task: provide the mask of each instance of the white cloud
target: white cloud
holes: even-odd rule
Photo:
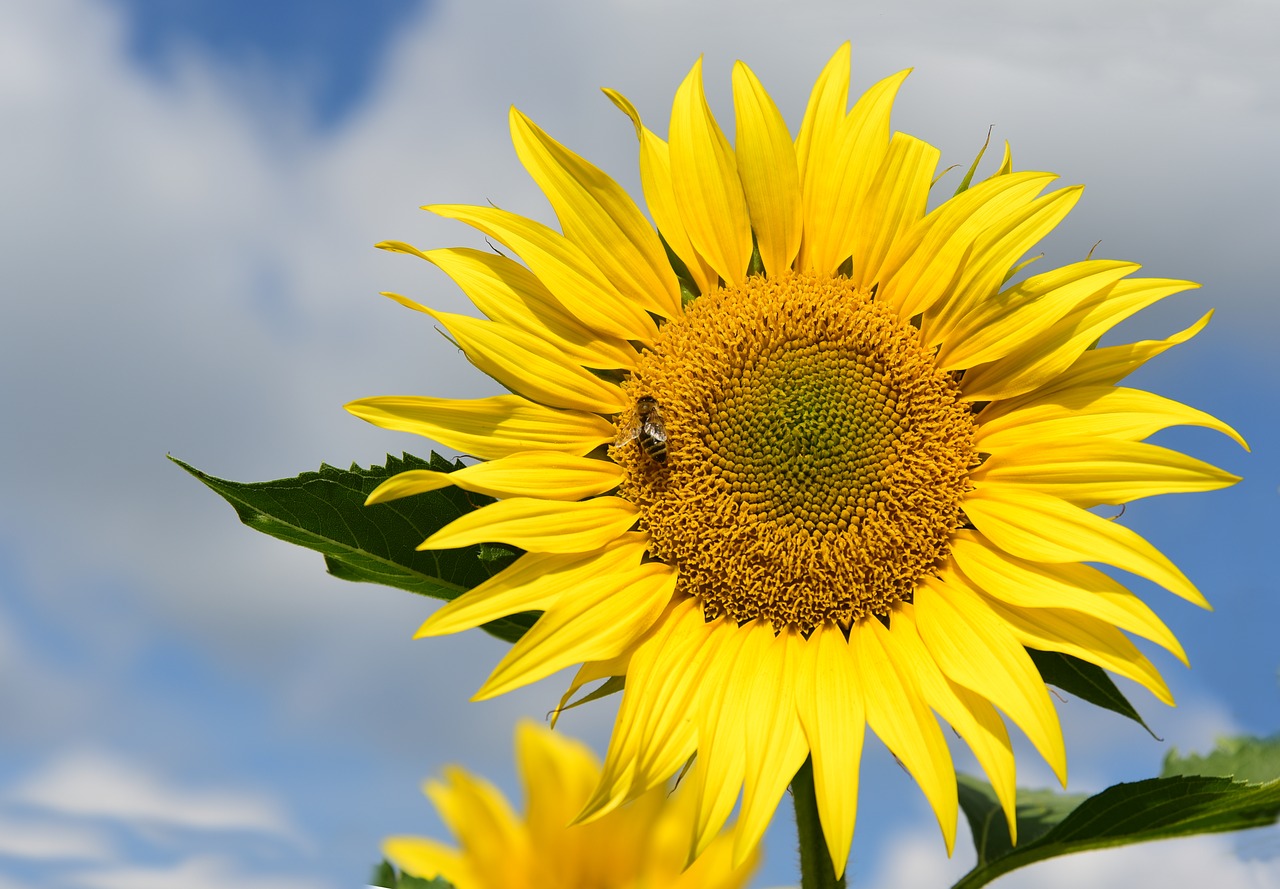
[[[288,837],[296,836],[295,828],[276,801],[255,790],[207,790],[173,786],[155,772],[113,755],[87,751],[63,754],[48,766],[20,782],[6,795],[10,801],[65,815],[119,820],[135,826],[154,826],[207,831],[244,831]]]
[[[103,833],[84,824],[67,824],[47,820],[41,821],[26,818],[0,817],[0,857],[56,861],[106,860],[114,854],[111,843]]]
[[[170,867],[120,867],[81,872],[68,878],[68,885],[96,889],[171,889],[176,886],[185,889],[332,889],[331,884],[317,881],[278,876],[257,876],[246,874],[229,861],[211,856],[192,857]]]

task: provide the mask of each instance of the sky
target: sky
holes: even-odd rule
[[[424,321],[376,294],[395,290],[448,311],[465,311],[463,296],[422,262],[373,250],[376,241],[483,246],[468,229],[418,211],[422,203],[493,203],[550,222],[550,210],[516,160],[506,128],[510,104],[638,193],[634,130],[597,89],[617,87],[661,130],[677,83],[703,54],[710,100],[730,131],[729,73],[736,58],[750,63],[795,128],[817,71],[842,40],[854,41],[854,89],[914,66],[895,109],[895,128],[938,144],[946,163],[968,163],[988,131],[1012,143],[1015,167],[1053,170],[1088,187],[1076,211],[1044,244],[1044,268],[1094,254],[1142,262],[1147,273],[1203,283],[1125,324],[1123,339],[1164,337],[1216,308],[1208,330],[1136,374],[1133,383],[1218,414],[1251,441],[1251,454],[1209,430],[1170,430],[1158,439],[1245,477],[1234,489],[1133,503],[1123,520],[1172,556],[1215,605],[1212,614],[1135,583],[1183,642],[1194,668],[1152,651],[1180,704],[1173,710],[1124,685],[1160,739],[1079,701],[1060,701],[1074,791],[1152,775],[1168,749],[1207,751],[1219,735],[1280,731],[1280,599],[1272,573],[1280,523],[1280,308],[1275,281],[1280,142],[1280,9],[1270,0],[1027,3],[1016,0],[820,2],[501,2],[162,0],[0,0],[0,613],[0,889],[333,888],[362,884],[387,834],[445,834],[418,786],[450,762],[486,775],[518,799],[510,736],[519,715],[543,716],[561,694],[563,674],[485,704],[467,702],[505,648],[479,632],[414,643],[410,635],[435,604],[392,589],[343,583],[326,575],[319,557],[245,529],[227,506],[165,458],[169,453],[224,478],[259,481],[430,446],[362,423],[340,405],[379,393],[475,397],[495,390]],[[1003,879],[1000,886],[1130,886],[1137,880],[1221,887],[1280,887],[1280,830],[1270,829],[1061,859]],[[851,883],[872,888],[945,886],[972,865],[965,826],[949,861],[921,793],[880,747],[866,755]],[[792,829],[784,806],[769,833],[758,888],[795,884]],[[574,711],[560,726],[603,750],[614,710],[608,702]],[[1048,787],[1051,773],[1020,738],[1020,784]]]

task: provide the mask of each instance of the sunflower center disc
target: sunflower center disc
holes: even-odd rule
[[[827,619],[845,626],[868,613],[885,615],[895,603],[910,599],[918,580],[947,556],[950,536],[962,523],[960,506],[975,459],[973,414],[950,375],[937,369],[917,332],[845,279],[791,275],[770,281],[759,276],[699,298],[685,315],[664,325],[652,350],[645,351],[628,385],[634,396],[654,398],[669,442],[664,462],[633,441],[614,447],[612,456],[627,472],[621,494],[637,504],[655,556],[678,567],[680,591],[701,598],[707,617],[728,616],[740,623],[761,617],[808,632]],[[618,418],[622,430],[638,428],[634,410]]]

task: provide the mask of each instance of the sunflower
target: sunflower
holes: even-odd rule
[[[451,634],[518,611],[544,612],[476,694],[484,699],[581,663],[565,699],[592,680],[624,676],[625,689],[600,781],[580,817],[597,817],[651,790],[697,754],[687,779],[697,800],[693,849],[705,849],[741,797],[735,854],[745,856],[759,839],[790,779],[811,756],[819,814],[837,874],[843,871],[853,833],[861,749],[868,725],[920,784],[952,849],[957,813],[955,773],[936,711],[972,748],[1014,828],[1014,758],[1002,714],[1019,726],[1065,784],[1065,750],[1053,702],[1026,649],[1066,653],[1133,680],[1172,704],[1161,676],[1125,633],[1145,638],[1186,662],[1180,643],[1145,603],[1089,562],[1114,566],[1206,608],[1205,599],[1171,561],[1131,529],[1096,511],[1155,494],[1224,488],[1238,477],[1143,439],[1171,425],[1203,425],[1245,442],[1214,416],[1118,382],[1145,361],[1202,330],[1210,315],[1167,339],[1095,348],[1101,334],[1145,307],[1196,284],[1135,276],[1136,263],[1092,258],[1031,275],[1023,258],[1077,203],[1079,186],[1046,191],[1054,174],[1013,171],[1007,146],[998,171],[928,210],[940,153],[926,142],[889,130],[890,107],[907,71],[880,81],[848,107],[848,44],[823,68],[794,141],[771,97],[741,61],[733,67],[734,143],[719,128],[705,100],[700,61],[676,91],[667,142],[645,127],[627,99],[606,90],[638,132],[642,189],[653,224],[614,181],[512,109],[511,128],[517,155],[553,205],[561,231],[493,207],[433,206],[425,209],[467,223],[520,258],[468,249],[419,250],[397,241],[379,246],[424,257],[454,279],[489,320],[427,310],[476,365],[514,393],[471,401],[399,396],[356,401],[347,408],[375,425],[421,434],[484,460],[449,474],[414,470],[391,478],[368,498],[374,503],[452,485],[499,499],[432,534],[423,550],[499,541],[526,550],[511,566],[434,613],[417,635]]]
[[[682,792],[671,797],[661,787],[589,824],[566,827],[590,795],[600,775],[600,765],[586,746],[527,721],[516,726],[516,758],[525,786],[526,810],[523,819],[515,814],[497,788],[459,768],[447,769],[442,780],[428,780],[423,789],[461,845],[460,850],[424,837],[392,837],[384,842],[384,855],[406,873],[426,879],[442,876],[458,889],[740,889],[750,877],[759,859],[755,854],[739,865],[731,863],[731,842],[728,833],[713,840],[707,853],[686,870],[692,796]]]

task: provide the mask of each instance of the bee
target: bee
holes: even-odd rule
[[[645,395],[638,398],[636,404],[638,424],[634,436],[642,450],[656,463],[665,464],[668,454],[668,438],[658,403],[652,396]]]

